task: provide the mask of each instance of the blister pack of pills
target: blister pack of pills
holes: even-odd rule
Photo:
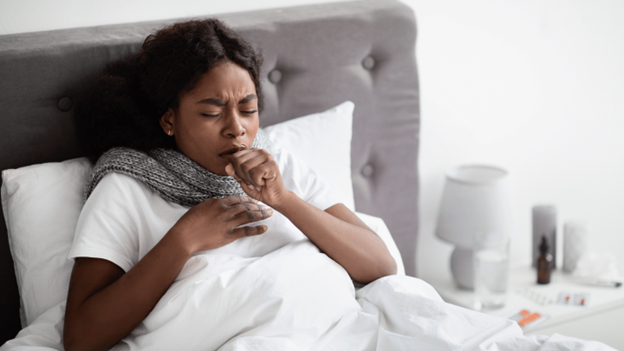
[[[589,302],[589,293],[581,292],[572,293],[563,291],[559,295],[557,300],[557,304],[563,305],[580,306],[586,306]]]
[[[530,288],[526,288],[524,289],[520,289],[515,292],[531,301],[540,305],[544,306],[556,303],[557,300],[552,296],[549,295]]]
[[[536,325],[547,319],[550,316],[537,312],[524,309],[517,312],[507,316],[507,318],[516,321],[521,328],[526,329]]]

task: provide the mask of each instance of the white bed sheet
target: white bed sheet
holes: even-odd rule
[[[192,257],[185,266],[178,278],[141,325],[119,343],[113,350],[249,350],[544,350],[614,350],[602,343],[578,340],[557,335],[524,337],[520,328],[512,321],[465,309],[445,303],[431,286],[422,280],[405,276],[389,276],[369,284],[356,292],[346,271],[306,239],[292,243],[263,257],[245,258],[223,255],[215,265],[201,255]],[[17,338],[6,343],[0,350],[60,350],[64,307],[62,303],[53,307],[20,332]]]

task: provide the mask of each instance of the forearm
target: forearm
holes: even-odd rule
[[[175,279],[190,256],[171,231],[147,254],[132,269],[104,288],[86,299],[83,303],[77,306],[68,304],[66,314],[65,344],[67,349],[108,349],[132,331],[150,312]]]
[[[268,228],[264,225],[239,227],[242,225],[266,219],[272,215],[272,211],[248,197],[240,196],[229,196],[205,201],[188,210],[150,252],[145,255],[133,268],[126,273],[118,266],[106,260],[82,258],[77,259],[72,272],[65,316],[64,345],[67,350],[82,349],[95,350],[108,349],[133,330],[151,311],[165,293],[182,269],[193,252],[215,249],[229,244],[238,239],[252,235],[262,235]]]
[[[342,266],[356,282],[367,283],[384,276],[396,273],[396,263],[390,254],[382,240],[373,232],[364,225],[357,225],[336,217],[328,212],[341,210],[334,207],[343,205],[336,205],[326,211],[321,210],[301,199],[292,192],[277,210],[283,214],[326,254]],[[345,208],[343,213],[348,213],[355,217],[352,212]]]

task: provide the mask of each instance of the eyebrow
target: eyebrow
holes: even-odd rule
[[[207,98],[199,101],[198,103],[208,104],[216,106],[221,107],[226,105],[226,102],[216,98]],[[238,102],[238,104],[242,104],[247,103],[252,100],[257,99],[257,95],[253,94],[249,94],[246,96]]]
[[[249,94],[246,96],[237,103],[242,104],[250,102],[252,100],[257,99],[257,96],[254,94]]]
[[[205,98],[207,99],[203,99],[198,102],[199,103],[214,105],[220,107],[225,106],[226,104],[225,102],[219,99],[213,98]]]

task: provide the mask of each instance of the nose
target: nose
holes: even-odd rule
[[[246,130],[243,124],[243,120],[237,111],[232,111],[227,114],[225,121],[226,125],[225,124],[224,132],[225,136],[234,138],[243,136],[246,134]]]

